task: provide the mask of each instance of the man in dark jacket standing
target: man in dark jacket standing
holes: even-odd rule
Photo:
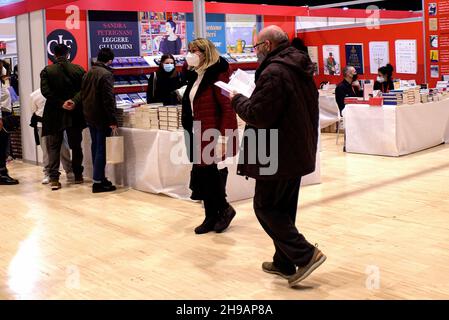
[[[106,138],[111,135],[112,130],[117,130],[116,109],[116,102],[113,90],[114,86],[114,78],[110,66],[114,59],[114,54],[110,48],[102,48],[98,55],[97,61],[83,79],[81,92],[85,118],[89,127],[92,142],[91,151],[92,149],[93,179],[94,183],[92,189],[93,193],[108,192],[115,191],[116,187],[111,184],[107,179],[105,175],[106,159]]]
[[[233,107],[238,115],[247,123],[238,174],[256,179],[254,207],[257,218],[266,232],[274,240],[275,253],[273,262],[267,262],[262,265],[264,271],[288,279],[290,286],[294,286],[303,280],[325,261],[326,257],[320,250],[309,243],[298,231],[295,224],[301,178],[315,170],[319,124],[318,92],[313,80],[313,64],[308,56],[289,45],[288,37],[282,29],[276,26],[270,26],[261,31],[255,48],[261,65],[256,72],[256,89],[249,99],[239,94],[231,95]],[[266,149],[270,151],[271,163],[268,164],[278,170],[270,170],[265,161]],[[256,141],[252,141],[250,137],[256,137]]]
[[[81,105],[80,92],[82,79],[85,73],[82,67],[71,63],[68,59],[69,48],[63,44],[59,44],[54,49],[56,60],[54,64],[46,67],[41,73],[41,90],[42,94],[46,99],[46,103],[43,116],[42,136],[46,137],[49,156],[50,178],[50,182],[52,190],[57,190],[61,188],[59,180],[60,152],[64,137],[64,131],[66,132],[69,145],[72,151],[72,166],[75,177],[75,184],[83,183],[83,168],[82,164],[83,160],[82,145],[82,130],[86,127]]]

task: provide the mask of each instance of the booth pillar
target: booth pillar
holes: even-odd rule
[[[29,126],[32,114],[31,107],[30,94],[34,91],[40,88],[40,72],[46,65],[47,60],[46,55],[45,23],[44,10],[40,10],[17,16],[16,23],[18,58],[18,66],[20,78],[19,84],[20,88],[21,119],[22,149],[23,161],[31,163],[35,163],[39,161],[38,154],[35,142],[33,129]]]
[[[205,0],[193,0],[193,10],[194,26],[195,38],[206,38],[207,34],[206,25],[206,13]]]

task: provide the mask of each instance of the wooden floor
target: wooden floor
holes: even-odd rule
[[[60,192],[52,192],[45,186],[40,185],[41,168],[14,162],[10,167],[11,173],[21,181],[21,185],[10,187],[0,186],[0,299],[301,299],[449,299],[449,146],[445,145],[401,158],[387,158],[343,153],[335,144],[335,135],[323,136],[322,168],[323,184],[304,188],[301,193],[298,227],[312,243],[317,243],[329,259],[299,288],[289,289],[285,280],[263,273],[260,266],[263,261],[270,260],[273,252],[272,244],[254,218],[251,200],[235,204],[238,214],[232,228],[224,234],[193,235],[193,229],[202,219],[202,208],[197,204],[129,190],[106,195],[92,195],[88,184],[80,186],[65,186]]]

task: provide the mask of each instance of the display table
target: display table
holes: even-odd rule
[[[116,184],[130,187],[136,190],[158,194],[163,194],[180,199],[189,199],[191,194],[189,187],[191,164],[173,164],[170,160],[170,153],[178,146],[184,146],[184,137],[183,132],[173,132],[157,130],[149,130],[122,128],[118,131],[124,137],[125,153],[125,163],[118,165],[107,165],[107,176]],[[227,188],[228,200],[232,202],[252,198],[254,194],[255,181],[237,175],[237,160],[232,165],[228,165],[229,173]],[[83,135],[84,164],[86,176],[92,177],[92,168],[90,146],[90,136],[87,129]],[[321,183],[319,151],[317,161],[317,171],[303,179],[303,185]]]
[[[320,123],[320,128],[323,129],[339,121],[339,111],[338,106],[335,99],[335,95],[331,94],[326,94],[320,91],[319,99]]]
[[[344,112],[346,135],[346,152],[388,156],[401,156],[427,149],[449,141],[449,99],[440,101],[422,104],[395,106],[371,107],[367,105],[347,105]]]

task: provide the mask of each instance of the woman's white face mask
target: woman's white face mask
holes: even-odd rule
[[[377,79],[378,82],[381,83],[385,82],[385,81],[384,77],[380,76],[378,76]]]
[[[0,74],[0,78],[2,76],[6,76],[7,74],[7,69],[6,71],[5,67],[2,67],[1,73]]]
[[[198,55],[194,53],[189,52],[186,57],[186,62],[187,62],[189,66],[194,67],[198,67],[200,64],[200,59],[199,55]]]

